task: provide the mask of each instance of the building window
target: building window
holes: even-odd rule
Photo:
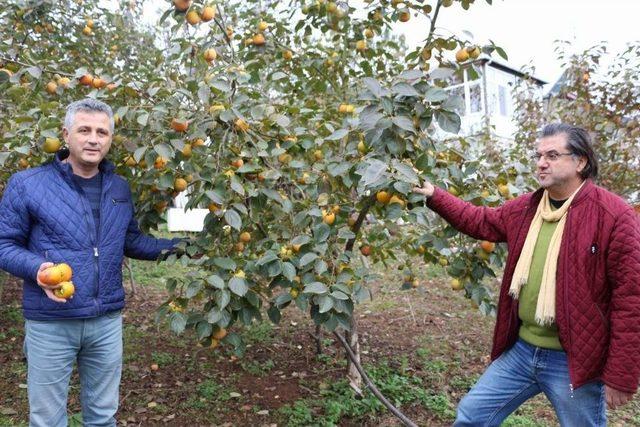
[[[469,90],[469,107],[470,113],[477,113],[482,111],[482,103],[481,86],[478,82],[478,84],[474,84],[470,85]]]
[[[508,114],[508,106],[507,91],[505,87],[499,84],[498,89],[498,97],[499,111],[500,115],[505,116],[509,115]]]

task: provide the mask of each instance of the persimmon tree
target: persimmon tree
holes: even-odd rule
[[[426,179],[473,203],[494,205],[523,191],[523,162],[519,155],[485,156],[488,138],[458,137],[460,99],[446,89],[450,76],[472,67],[481,50],[490,54],[499,47],[489,45],[480,47],[447,32],[440,34],[436,22],[443,6],[469,8],[473,1],[368,1],[355,8],[345,2],[307,1],[286,3],[253,1],[209,3],[185,0],[167,1],[158,23],[143,24],[141,4],[122,2],[113,10],[77,0],[65,2],[11,2],[0,14],[0,140],[1,186],[14,171],[39,165],[60,147],[60,127],[66,104],[85,95],[107,101],[116,113],[116,129],[109,157],[132,186],[140,225],[146,230],[157,228],[177,193],[188,192],[188,207],[208,207],[204,228],[167,259],[190,269],[185,278],[167,280],[169,299],[157,312],[179,333],[191,327],[202,345],[214,348],[221,344],[243,353],[242,338],[230,328],[236,323],[249,324],[264,317],[278,323],[285,308],[296,306],[327,331],[352,331],[350,352],[356,348],[354,309],[370,297],[371,270],[361,261],[402,264],[397,286],[407,289],[421,286],[410,266],[417,259],[446,266],[454,289],[462,289],[483,312],[491,313],[494,302],[487,281],[502,264],[503,250],[462,236],[433,216],[412,189]],[[424,45],[409,51],[391,29],[420,16],[426,17]]]

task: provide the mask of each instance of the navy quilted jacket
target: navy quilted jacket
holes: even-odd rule
[[[556,283],[556,319],[560,341],[567,354],[571,384],[575,388],[597,379],[618,390],[635,393],[640,376],[640,223],[632,208],[616,195],[593,184],[589,179],[575,197],[569,210],[559,255]],[[427,204],[457,229],[475,238],[507,243],[509,253],[504,271],[498,306],[492,353],[493,360],[515,343],[519,330],[518,303],[508,293],[512,277],[532,220],[542,194],[541,190],[521,196],[497,208],[478,207],[454,197],[442,189],[437,189]]]
[[[147,260],[157,259],[164,250],[171,250],[178,240],[158,239],[145,235],[141,232],[135,219],[130,189],[126,181],[114,173],[114,165],[104,159],[100,166],[103,176],[99,230],[96,234],[89,201],[72,179],[72,169],[68,163],[61,162],[69,152],[61,151],[51,163],[14,174],[10,179],[0,202],[0,269],[24,279],[23,308],[25,318],[35,320],[89,318],[123,308],[125,295],[122,283],[122,256]],[[36,282],[36,275],[40,265],[45,261],[69,264],[73,271],[73,282],[77,291],[66,303],[58,303],[48,298]]]

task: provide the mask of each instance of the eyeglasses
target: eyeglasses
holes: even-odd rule
[[[536,153],[531,156],[532,160],[536,162],[540,161],[543,157],[546,161],[553,162],[557,161],[561,156],[572,156],[575,154],[573,153],[559,153],[555,151],[549,151],[551,152],[541,153]]]

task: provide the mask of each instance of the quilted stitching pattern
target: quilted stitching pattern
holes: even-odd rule
[[[10,180],[0,203],[0,268],[25,280],[23,303],[25,318],[38,319],[91,317],[124,307],[121,266],[124,255],[141,259],[156,259],[163,250],[173,248],[174,241],[149,237],[141,233],[134,218],[130,191],[125,180],[113,173],[113,165],[105,161],[101,167],[104,173],[100,231],[96,237],[93,220],[87,199],[79,193],[71,178],[70,166],[57,159],[52,163],[15,174]],[[45,261],[69,263],[74,271],[73,281],[77,288],[74,298],[63,304],[49,300],[34,280],[40,264]],[[98,247],[99,256],[96,261],[93,247]]]
[[[633,392],[637,389],[640,372],[640,221],[633,211],[621,198],[588,182],[574,201],[570,211],[560,253],[557,281],[557,322],[561,341],[568,354],[571,380],[575,388],[598,377],[617,390]],[[452,196],[442,190],[437,190],[427,204],[459,230],[475,238],[497,241],[507,241],[509,252],[500,293],[492,354],[494,360],[516,341],[518,329],[517,302],[508,296],[508,288],[541,192],[524,195],[497,208],[476,207]]]

